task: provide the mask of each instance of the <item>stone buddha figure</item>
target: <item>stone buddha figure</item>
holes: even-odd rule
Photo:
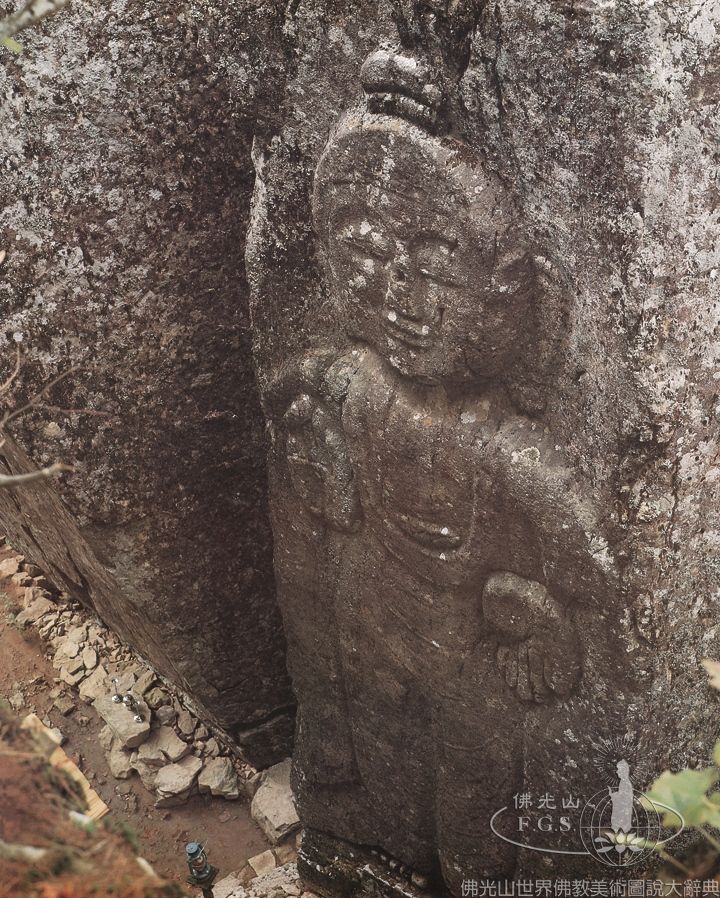
[[[484,160],[455,138],[437,135],[437,95],[428,88],[412,59],[380,51],[364,64],[367,104],[344,115],[329,139],[315,173],[313,212],[327,283],[327,313],[338,335],[332,344],[285,363],[270,391],[274,441],[273,498],[278,586],[290,644],[290,665],[300,705],[295,783],[305,826],[358,843],[377,846],[420,871],[441,876],[451,893],[460,894],[462,880],[512,876],[516,848],[490,834],[489,818],[523,787],[524,719],[531,706],[560,704],[576,688],[583,674],[583,651],[573,612],[578,602],[602,602],[615,581],[614,566],[585,486],[542,421],[542,399],[561,311],[522,232],[521,217],[510,192]]]

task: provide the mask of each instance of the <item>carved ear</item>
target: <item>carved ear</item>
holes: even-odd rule
[[[568,332],[569,313],[565,293],[554,275],[556,271],[548,260],[539,258],[528,252],[523,263],[526,268],[526,277],[530,274],[532,318],[528,325],[526,338],[512,369],[508,374],[506,384],[512,400],[518,410],[530,416],[537,416],[543,412],[556,377],[561,348]]]

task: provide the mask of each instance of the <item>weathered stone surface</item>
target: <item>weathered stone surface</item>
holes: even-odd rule
[[[128,693],[135,695],[135,690],[136,678],[134,670],[123,669],[123,671],[115,674],[109,679],[110,687],[113,692],[123,696]]]
[[[87,638],[88,628],[87,624],[80,624],[69,629],[66,635],[69,642],[82,646]]]
[[[137,753],[134,753],[131,758],[131,766],[138,774],[145,788],[150,792],[154,792],[156,780],[160,768],[155,764],[148,763],[137,756]]]
[[[140,746],[137,752],[137,760],[151,767],[160,768],[168,763],[168,759],[156,743],[152,743],[148,740]]]
[[[75,710],[76,706],[72,699],[69,696],[61,695],[54,700],[53,705],[63,716],[67,716]]]
[[[22,560],[22,556],[15,556],[3,559],[0,563],[0,579],[10,578],[18,573],[20,568],[20,564]]]
[[[138,754],[140,758],[147,759],[151,754],[159,757],[161,763],[165,764],[168,760],[176,763],[189,753],[190,747],[178,737],[170,727],[163,726],[152,731],[148,739],[141,748]]]
[[[246,894],[245,890],[240,880],[233,873],[217,881],[213,886],[213,890],[214,898],[245,898]]]
[[[100,744],[106,752],[110,750],[114,739],[113,730],[106,724],[100,731],[98,735],[98,740]]]
[[[266,771],[251,803],[251,815],[272,842],[277,843],[299,827],[299,821],[293,798],[290,782],[290,760],[286,760]]]
[[[212,759],[206,762],[204,767],[198,778],[198,788],[201,793],[210,793],[216,797],[221,797],[232,801],[239,797],[238,780],[237,774],[230,758],[225,757]]]
[[[270,852],[266,852],[249,860],[251,867],[254,861],[259,865],[267,863],[268,868],[246,885],[247,893],[250,898],[285,898],[285,896],[301,896],[304,892],[298,873],[297,865],[293,863],[287,863],[280,866],[274,865],[267,856]],[[308,898],[318,898],[311,893],[308,893]]]
[[[90,647],[86,647],[82,653],[82,662],[85,669],[89,672],[96,668],[98,661],[97,651]]]
[[[187,738],[192,738],[196,725],[196,721],[187,709],[182,708],[178,714],[176,725],[180,733]]]
[[[127,749],[137,748],[147,740],[150,733],[150,716],[148,707],[143,702],[139,702],[142,720],[136,722],[135,715],[123,704],[114,703],[111,695],[103,695],[95,700],[94,707],[110,728],[118,740],[122,748]]]
[[[135,694],[142,697],[148,692],[155,681],[156,676],[153,670],[144,670],[138,677],[134,687]]]
[[[205,750],[208,755],[212,757],[218,756],[220,752],[220,747],[217,741],[213,736],[207,742],[205,746]]]
[[[177,712],[171,706],[165,705],[161,705],[155,712],[155,717],[160,724],[164,726],[171,726],[175,721],[177,717]]]
[[[79,647],[77,643],[63,637],[58,649],[55,654],[53,660],[53,666],[59,669],[62,666],[69,660],[74,659],[78,656],[79,651]]]
[[[166,707],[170,701],[170,697],[166,691],[160,687],[152,687],[145,695],[144,697],[149,706],[154,709],[161,707]]]
[[[86,674],[81,662],[80,664],[70,662],[72,663],[62,666],[59,673],[59,675],[61,680],[71,686],[75,686],[81,682]]]
[[[248,43],[248,29],[256,34],[253,56],[265,55],[261,36],[274,28],[275,14],[226,8],[226,4],[192,2],[181,10],[167,0],[150,8],[141,0],[99,10],[72,4],[48,24],[23,35],[23,55],[2,54],[0,89],[4,163],[0,177],[0,249],[2,253],[0,379],[13,361],[16,334],[27,360],[13,399],[20,404],[57,374],[77,364],[81,368],[52,390],[45,405],[15,422],[2,456],[13,470],[60,458],[77,466],[74,476],[0,495],[0,525],[55,581],[91,607],[160,671],[188,691],[261,763],[272,763],[289,752],[293,701],[285,672],[281,623],[273,595],[272,544],[267,512],[264,429],[252,370],[243,251],[252,182],[251,148],[260,67],[239,47],[231,76],[218,71],[216,28],[230,42]]]
[[[123,749],[121,741],[116,737],[113,739],[109,749],[106,753],[106,758],[111,775],[115,778],[123,780],[129,777],[133,769],[130,752]]]
[[[492,835],[488,821],[518,793],[592,795],[616,780],[614,767],[598,775],[596,745],[633,736],[646,783],[666,766],[708,758],[716,729],[698,661],[715,644],[718,566],[717,281],[720,264],[715,180],[718,131],[720,11],[715,3],[692,9],[663,0],[654,4],[499,0],[496,4],[398,3],[305,3],[291,33],[295,61],[276,100],[281,118],[255,137],[256,189],[247,250],[259,382],[273,438],[270,472],[277,583],[289,641],[289,663],[301,708],[294,771],[301,817],[309,829],[382,849],[423,875],[441,876],[452,894],[461,894],[462,881],[532,872],[587,871],[587,858],[522,852]],[[548,834],[548,848],[578,850],[577,826],[572,838]]]
[[[169,807],[176,803],[182,803],[188,798],[203,765],[200,759],[191,756],[185,758],[177,763],[168,765],[158,771],[155,781],[155,786],[158,794],[157,807]]]
[[[33,600],[31,604],[18,614],[15,620],[16,624],[23,627],[30,623],[35,623],[44,615],[52,611],[56,606],[53,602],[41,596]]]
[[[272,851],[268,850],[248,859],[248,863],[258,876],[266,874],[273,870],[277,867],[277,863]]]
[[[80,687],[79,692],[80,697],[89,702],[93,702],[101,697],[109,695],[110,685],[109,678],[104,668],[100,665],[84,680]]]
[[[17,691],[10,696],[9,701],[11,706],[15,711],[19,711],[25,704],[25,699],[24,695],[21,691]]]

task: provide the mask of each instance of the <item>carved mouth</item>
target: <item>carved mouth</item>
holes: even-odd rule
[[[415,516],[396,512],[392,516],[392,523],[407,536],[415,542],[435,552],[450,551],[458,549],[462,544],[462,539],[460,535],[451,531],[447,527],[423,520]]]
[[[430,347],[436,341],[435,323],[430,321],[410,319],[394,310],[383,307],[382,314],[382,321],[385,331],[392,339],[400,341],[413,348],[421,349]]]

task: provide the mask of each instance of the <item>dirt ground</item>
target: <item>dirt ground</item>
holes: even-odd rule
[[[184,884],[187,871],[184,859],[184,844],[189,841],[201,841],[207,846],[211,861],[220,868],[220,877],[243,867],[247,859],[269,848],[269,842],[251,818],[247,800],[243,796],[235,802],[196,794],[185,806],[169,809],[155,809],[153,795],[148,792],[136,775],[125,781],[115,780],[110,774],[97,736],[104,723],[91,706],[77,697],[74,710],[64,717],[55,707],[49,693],[58,683],[56,671],[45,654],[45,644],[33,628],[21,631],[7,620],[7,611],[18,611],[21,606],[12,584],[6,581],[0,584],[0,695],[8,698],[20,691],[24,694],[24,706],[15,710],[20,718],[32,712],[61,730],[66,738],[63,748],[83,772],[117,818],[122,819],[134,829],[139,839],[141,852],[159,874],[172,881]],[[0,561],[12,553],[4,548],[0,550]]]

